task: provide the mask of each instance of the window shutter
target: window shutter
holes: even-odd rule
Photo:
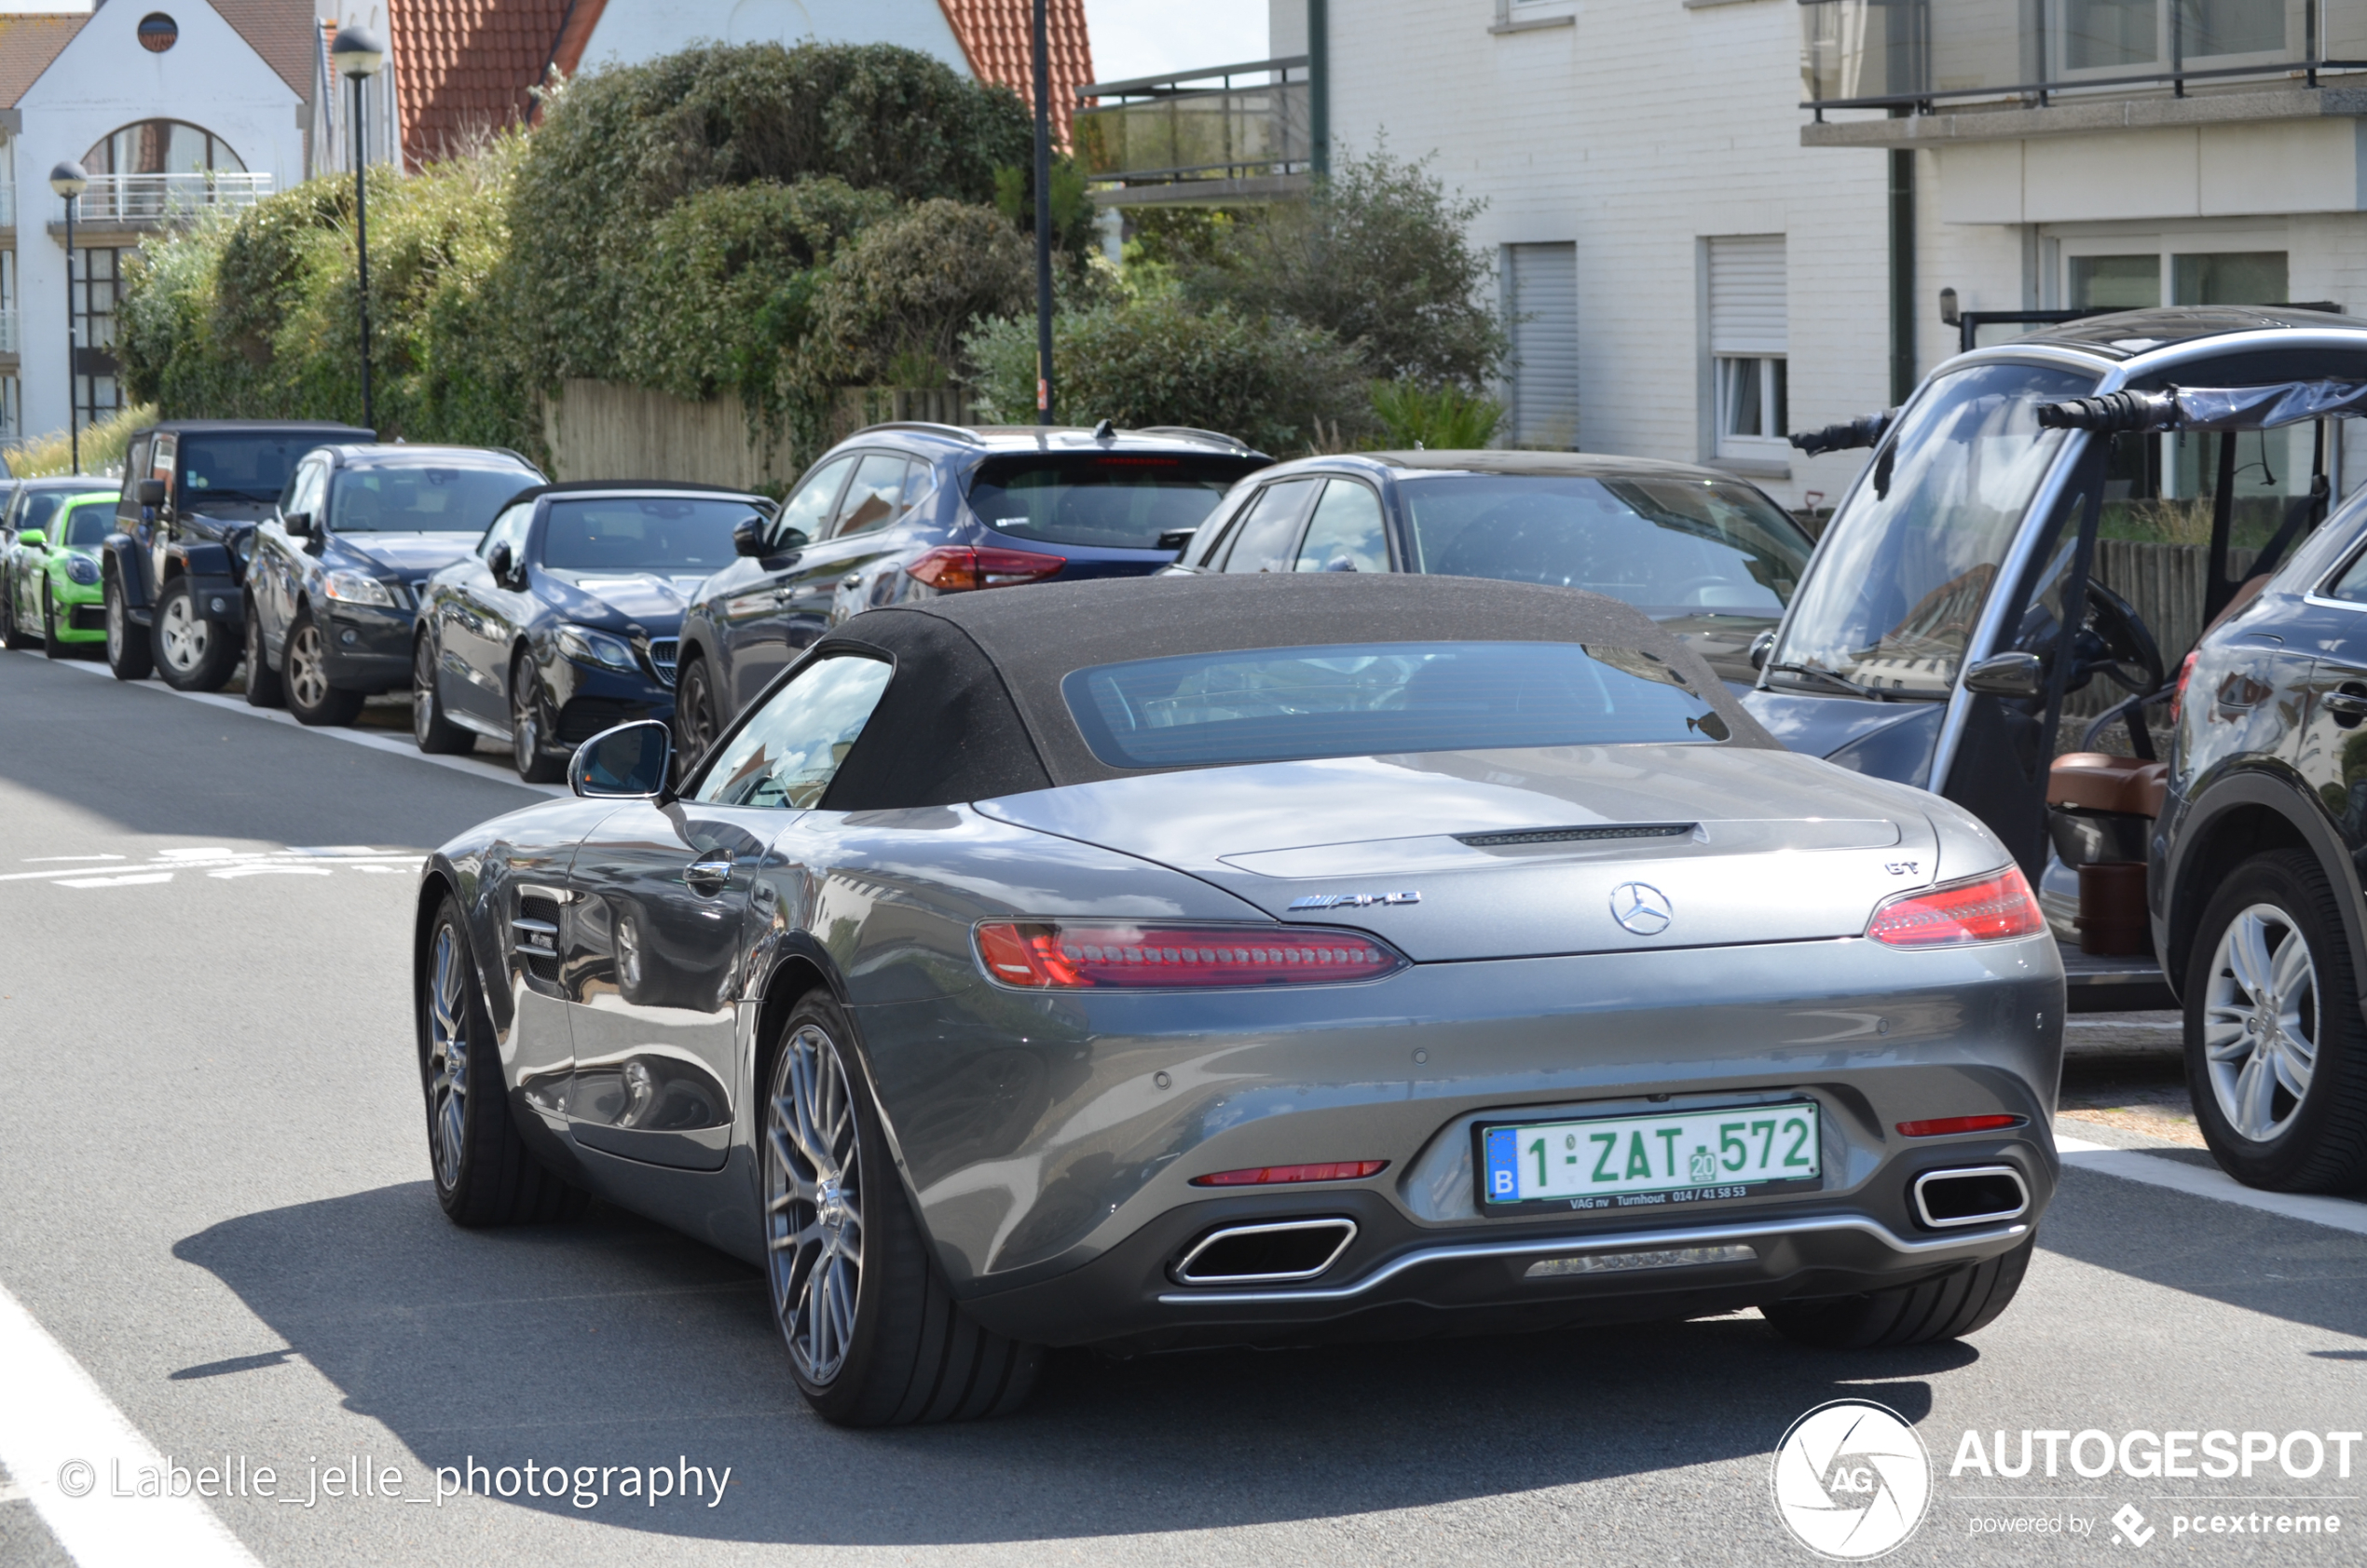
[[[1574,241],[1508,245],[1506,252],[1513,358],[1511,433],[1515,445],[1573,451],[1578,445],[1579,395],[1578,301]]]
[[[1709,239],[1709,299],[1711,351],[1716,355],[1778,356],[1787,353],[1786,242],[1783,236],[1715,237]]]

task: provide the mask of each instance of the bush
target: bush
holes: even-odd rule
[[[995,169],[1026,159],[1033,143],[1026,113],[1010,90],[973,82],[931,57],[895,46],[759,45],[699,47],[658,61],[588,74],[554,97],[544,122],[529,139],[513,205],[518,286],[536,307],[524,321],[528,367],[536,383],[550,388],[568,375],[612,377],[623,357],[623,337],[639,299],[635,285],[654,226],[681,201],[711,188],[830,178],[909,201],[943,198],[987,204],[995,195]]]
[[[992,209],[937,199],[922,203],[862,233],[842,253],[823,285],[815,353],[828,357],[820,378],[838,384],[942,385],[952,378],[963,337],[978,320],[1021,311],[1033,293],[1033,247]]]
[[[1358,356],[1327,332],[1291,321],[1251,318],[1222,303],[1202,313],[1172,291],[1060,314],[1054,322],[1054,360],[1060,416],[1070,424],[1089,424],[1106,416],[1118,426],[1186,425],[1230,433],[1272,455],[1297,455],[1318,440],[1318,423],[1333,424],[1346,412],[1353,421],[1365,402]],[[1011,316],[990,321],[966,340],[983,419],[1031,422],[1034,412],[1036,338],[1033,317]]]
[[[1234,223],[1212,238],[1216,260],[1186,270],[1186,287],[1196,300],[1228,303],[1245,316],[1284,316],[1324,328],[1357,349],[1370,377],[1477,389],[1497,375],[1510,348],[1505,331],[1483,298],[1493,279],[1493,263],[1468,238],[1468,226],[1485,203],[1454,201],[1424,165],[1398,162],[1382,148],[1364,157],[1344,158],[1304,201],[1276,206],[1252,221]]]
[[[1412,382],[1374,382],[1370,398],[1385,445],[1393,449],[1473,450],[1487,446],[1505,413],[1503,405],[1491,398],[1449,385],[1428,389]]]

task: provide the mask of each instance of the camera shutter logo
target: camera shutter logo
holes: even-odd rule
[[[1771,1477],[1775,1510],[1795,1537],[1817,1555],[1842,1561],[1862,1561],[1882,1556],[1911,1537],[1922,1521],[1930,1498],[1931,1476],[1929,1458],[1912,1426],[1890,1409],[1868,1401],[1839,1400],[1814,1408],[1793,1424],[1777,1447]]]

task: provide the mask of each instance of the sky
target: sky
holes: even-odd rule
[[[1116,81],[1176,71],[1252,61],[1268,58],[1266,0],[1085,0],[1096,78],[1102,81]]]

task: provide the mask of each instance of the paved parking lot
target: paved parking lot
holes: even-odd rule
[[[417,853],[473,820],[534,800],[490,760],[432,767],[382,730],[375,746],[26,658],[0,658],[12,743],[0,756],[0,903],[12,939],[1,978],[0,1451],[0,1564],[68,1561],[33,1497],[75,1529],[135,1531],[136,1561],[295,1563],[659,1562],[1241,1563],[1808,1562],[1770,1501],[1770,1455],[1795,1417],[1830,1398],[1877,1399],[1913,1422],[1933,1462],[1930,1509],[1895,1561],[2013,1561],[2175,1552],[2200,1561],[2333,1561],[2367,1525],[2367,1443],[2333,1440],[2367,1425],[2367,1205],[2257,1198],[2233,1187],[2193,1148],[2166,1016],[2082,1019],[2065,1084],[2067,1171],[2023,1295],[2003,1320],[1966,1343],[1888,1353],[1813,1355],[1777,1340],[1755,1316],[1555,1335],[1148,1358],[1056,1357],[1043,1395],[1018,1418],[962,1427],[852,1434],[824,1425],[794,1397],[753,1271],[608,1207],[568,1226],[467,1234],[442,1220],[426,1176],[403,948]],[[2140,1476],[2146,1441],[2183,1432],[2269,1435],[2280,1453],[2225,1478]],[[244,1475],[243,1493],[207,1502],[110,1496],[151,1464]],[[2059,1434],[2057,1473],[1995,1474],[2025,1432]],[[2086,1478],[2071,1463],[2091,1431],[2139,1461]],[[93,1466],[88,1498],[57,1493],[68,1460]],[[567,1473],[557,1495],[526,1495],[527,1466]],[[2277,1529],[2302,1517],[2338,1520],[2335,1535]],[[58,1445],[87,1432],[115,1448],[68,1453]],[[2209,1527],[2258,1515],[2265,1534]]]

